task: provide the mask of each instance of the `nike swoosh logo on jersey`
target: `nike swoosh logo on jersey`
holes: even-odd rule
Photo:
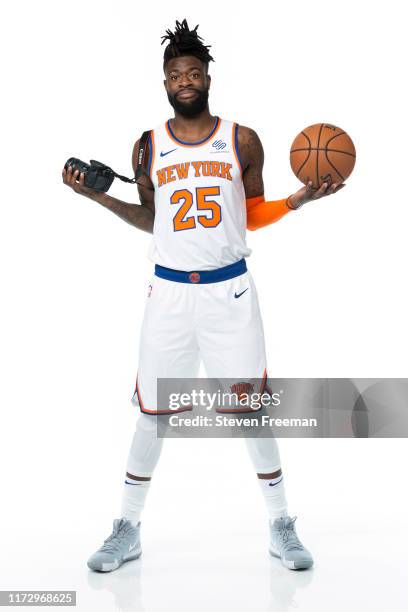
[[[247,287],[245,290],[238,294],[236,292],[234,295],[235,298],[238,298],[242,296],[248,289]]]
[[[139,486],[143,483],[133,483],[126,480],[125,483],[126,484],[132,485],[135,486]]]
[[[171,153],[172,152],[174,152],[177,148],[170,150],[165,152],[161,151],[160,154],[161,157],[163,157]]]
[[[129,552],[131,551],[136,547],[137,543],[137,541],[135,544],[131,545],[129,545]]]

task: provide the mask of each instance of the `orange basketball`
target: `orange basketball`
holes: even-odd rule
[[[318,189],[325,181],[329,185],[333,183],[342,183],[349,177],[355,165],[356,153],[353,142],[346,132],[340,128],[326,123],[319,123],[308,127],[298,134],[292,144],[290,152],[290,164],[295,175],[305,185],[309,180],[313,180],[313,188]]]

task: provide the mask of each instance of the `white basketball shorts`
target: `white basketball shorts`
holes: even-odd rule
[[[150,281],[141,332],[137,377],[132,402],[140,407],[141,411],[148,414],[166,414],[191,410],[191,407],[174,410],[165,405],[157,405],[157,378],[197,378],[201,359],[208,378],[260,379],[262,383],[259,391],[263,393],[267,380],[267,372],[264,333],[256,289],[251,275],[244,260],[216,270],[195,272],[178,271],[156,265],[155,273]],[[220,409],[216,412],[250,412],[252,408]]]

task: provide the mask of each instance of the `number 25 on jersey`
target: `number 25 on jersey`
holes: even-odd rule
[[[173,218],[173,225],[174,231],[181,231],[196,228],[196,222],[207,228],[212,228],[217,226],[221,221],[221,207],[219,203],[210,198],[220,195],[220,189],[217,185],[210,187],[200,187],[196,188],[196,206],[198,212],[196,216],[188,214],[193,204],[193,193],[187,189],[181,189],[174,192],[170,199],[171,204],[179,204],[183,202]],[[210,217],[204,214],[199,214],[199,211],[210,213]]]

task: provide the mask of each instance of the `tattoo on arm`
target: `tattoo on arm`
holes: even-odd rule
[[[150,233],[153,233],[154,213],[148,206],[141,204],[134,204],[128,203],[103,193],[99,196],[98,201],[101,205],[110,210],[127,222],[137,228]]]
[[[153,230],[155,212],[154,199],[154,188],[149,175],[143,174],[137,184],[138,191],[140,200],[140,204],[136,204],[128,203],[113,197],[105,193],[101,193],[95,192],[93,199],[97,201],[103,206],[111,211],[130,224],[137,228],[152,234]],[[135,143],[132,156],[132,165],[134,172],[136,171],[139,141]]]
[[[246,198],[250,198],[264,194],[263,173],[264,153],[262,144],[257,134],[254,130],[243,126],[239,126],[238,131],[238,145],[243,167],[243,180]]]

